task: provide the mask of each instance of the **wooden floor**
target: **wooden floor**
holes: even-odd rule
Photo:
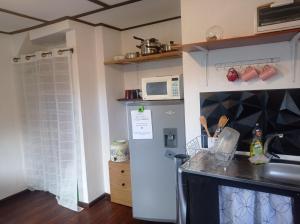
[[[104,199],[98,202],[89,209],[85,209],[79,213],[68,210],[58,205],[55,198],[50,194],[43,192],[31,192],[28,191],[9,199],[0,202],[0,224],[145,224],[146,222],[135,220],[132,217],[132,212],[131,208],[113,203],[111,203],[109,199]]]

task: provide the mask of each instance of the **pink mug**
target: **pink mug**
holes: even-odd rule
[[[248,66],[245,70],[241,75],[241,79],[244,81],[248,81],[252,79],[257,77],[259,75],[257,69],[253,66]]]
[[[275,67],[270,65],[265,65],[262,70],[259,76],[261,80],[262,79],[264,81],[268,79],[278,73],[277,72],[277,71]]]

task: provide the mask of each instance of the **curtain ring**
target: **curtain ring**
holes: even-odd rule
[[[35,55],[29,55],[25,56],[26,61],[27,60],[30,60],[31,58],[37,56]]]
[[[59,50],[56,52],[60,55],[64,54],[62,53],[68,51],[72,53],[75,51],[73,50],[75,49],[72,48],[68,49]]]
[[[15,58],[17,57],[13,58],[13,62],[17,62],[21,59],[19,58]]]
[[[51,50],[50,52],[44,52],[40,55],[43,57],[47,57],[45,56],[50,55],[51,57],[52,53]]]

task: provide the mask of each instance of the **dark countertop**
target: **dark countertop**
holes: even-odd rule
[[[277,189],[293,191],[300,192],[300,184],[290,183],[283,183],[268,179],[264,178],[259,174],[261,169],[263,165],[254,165],[249,162],[247,157],[238,157],[233,159],[229,166],[225,170],[224,167],[214,165],[216,164],[212,157],[206,153],[200,152],[197,154],[179,168],[183,172],[195,174],[227,180],[258,185]]]

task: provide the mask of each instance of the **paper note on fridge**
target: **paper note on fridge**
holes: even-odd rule
[[[142,112],[137,111],[139,110],[133,110],[131,111],[132,131],[132,138],[135,139],[153,139],[152,125],[151,110],[145,110]]]

